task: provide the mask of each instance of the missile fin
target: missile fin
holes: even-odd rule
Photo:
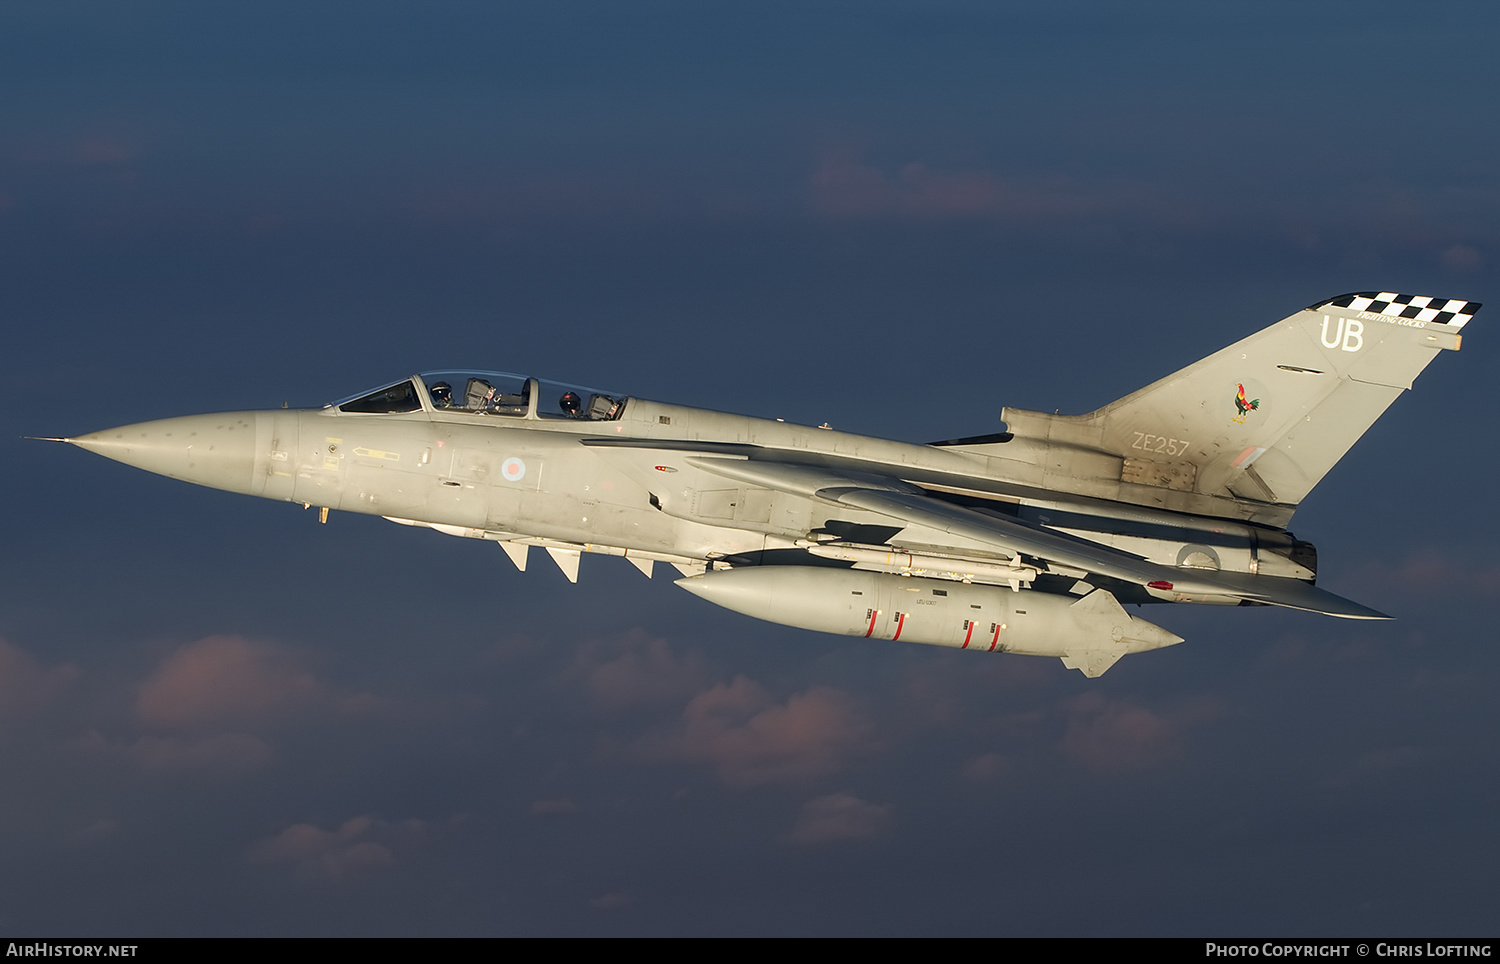
[[[1095,590],[1076,602],[1072,604],[1071,608],[1081,613],[1087,613],[1116,618],[1130,619],[1128,615],[1113,594],[1105,590]]]
[[[1118,661],[1126,652],[1126,647],[1123,643],[1104,646],[1096,646],[1083,651],[1072,651],[1060,657],[1065,667],[1079,670],[1088,678],[1096,678],[1102,675]]]
[[[1101,589],[1096,589],[1069,607],[1086,616],[1090,622],[1108,634],[1113,643],[1128,643],[1126,651],[1135,652],[1175,645],[1184,639],[1146,620],[1130,616],[1112,593]],[[1114,660],[1098,671],[1103,673]]]

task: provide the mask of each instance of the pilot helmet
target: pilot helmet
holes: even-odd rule
[[[579,395],[574,392],[570,391],[562,395],[559,402],[560,407],[563,412],[571,416],[575,416],[579,414],[581,410],[581,400]]]
[[[440,381],[431,386],[430,393],[435,405],[442,407],[450,406],[452,401],[451,394],[451,387],[446,381]]]

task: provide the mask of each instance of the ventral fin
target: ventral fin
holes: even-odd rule
[[[581,552],[578,550],[548,547],[547,552],[570,582],[577,584]]]

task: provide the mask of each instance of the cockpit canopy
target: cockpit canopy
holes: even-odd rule
[[[628,399],[623,395],[565,383],[513,374],[478,370],[448,370],[423,373],[383,387],[332,403],[329,407],[348,414],[400,414],[424,411],[465,416],[492,416],[589,421],[611,421],[619,418]]]

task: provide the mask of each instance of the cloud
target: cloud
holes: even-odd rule
[[[816,798],[806,803],[801,810],[795,826],[787,838],[788,842],[806,846],[815,846],[869,839],[885,834],[892,822],[892,808],[888,805],[876,805],[848,793],[837,793]]]
[[[531,814],[535,816],[550,816],[572,814],[578,812],[578,807],[571,798],[563,797],[537,799],[533,802],[530,809]]]
[[[611,911],[628,907],[634,902],[630,892],[623,890],[613,890],[589,901],[590,908],[597,911]]]
[[[69,147],[68,153],[76,163],[86,166],[119,166],[129,164],[139,159],[141,152],[140,145],[131,139],[115,134],[93,133],[77,138]]]
[[[321,687],[292,654],[269,644],[252,642],[236,636],[214,636],[186,645],[167,658],[140,688],[136,711],[141,720],[151,725],[176,727],[233,722],[260,722],[321,695]]]
[[[120,830],[120,826],[117,820],[110,818],[102,818],[74,831],[68,837],[68,842],[77,847],[93,847],[107,842],[118,837]]]
[[[598,172],[571,175],[561,174],[534,176],[496,174],[492,177],[446,180],[443,184],[418,188],[406,198],[406,209],[419,221],[440,225],[505,222],[544,219],[588,220],[619,219],[647,220],[663,217],[682,207],[683,199],[624,178]]]
[[[678,656],[665,640],[649,636],[637,628],[618,640],[592,641],[582,645],[565,676],[582,684],[597,707],[608,713],[680,702],[702,687],[706,673],[696,655]]]
[[[968,218],[993,215],[1002,207],[1007,193],[1005,186],[993,175],[982,171],[944,172],[932,170],[920,162],[907,163],[894,177],[842,154],[834,154],[825,157],[813,177],[813,209],[820,215],[836,219],[891,216],[938,219]]]
[[[652,754],[712,766],[723,783],[738,788],[810,778],[838,771],[849,757],[867,747],[872,730],[845,693],[826,687],[815,687],[789,697],[784,704],[775,702],[759,685],[741,675],[728,684],[720,684],[698,694],[688,703],[678,729],[652,747]]]
[[[811,206],[815,214],[833,220],[897,219],[927,221],[992,220],[1025,221],[1038,228],[1059,220],[1114,218],[1124,213],[1179,225],[1196,223],[1198,216],[1181,198],[1154,186],[1129,182],[1085,184],[1061,174],[1012,180],[986,170],[938,170],[921,161],[906,162],[893,175],[842,152],[825,153],[811,179]]]
[[[78,677],[79,671],[75,665],[67,664],[46,668],[22,649],[0,638],[0,722],[33,714],[45,706],[60,692]]]
[[[420,839],[426,835],[426,825],[417,819],[394,825],[364,814],[350,819],[334,830],[325,830],[309,823],[296,824],[251,846],[245,857],[250,863],[263,865],[286,864],[292,866],[296,875],[305,879],[337,880],[367,875],[384,870],[395,864],[395,847]]]
[[[0,146],[0,157],[33,164],[101,168],[122,168],[139,161],[144,154],[141,138],[118,130],[93,129],[66,136],[32,136]]]
[[[1416,747],[1401,746],[1376,749],[1363,753],[1353,763],[1325,779],[1325,785],[1335,789],[1342,789],[1360,785],[1378,785],[1390,783],[1397,779],[1409,780],[1412,769],[1429,761],[1432,754]]]
[[[1394,566],[1374,560],[1364,568],[1361,580],[1375,582],[1393,591],[1417,589],[1436,595],[1473,595],[1492,597],[1500,593],[1500,568],[1491,563],[1474,564],[1450,551],[1427,548],[1412,553]]]
[[[1091,769],[1107,771],[1126,771],[1154,766],[1174,756],[1180,748],[1180,741],[1175,727],[1164,717],[1150,710],[1121,699],[1110,699],[1096,692],[1090,692],[1066,702],[1063,706],[1067,721],[1061,747],[1072,759]]]
[[[225,778],[237,777],[266,767],[273,761],[275,754],[268,744],[253,736],[229,733],[197,739],[144,736],[129,748],[129,756],[145,770],[157,772],[191,770]]]
[[[1484,257],[1478,250],[1471,246],[1463,244],[1454,244],[1442,250],[1440,257],[1445,266],[1454,271],[1465,272],[1476,270],[1484,265]]]
[[[974,782],[995,782],[1007,775],[1011,768],[1007,760],[998,753],[985,753],[971,759],[964,767],[961,774],[963,779]]]

